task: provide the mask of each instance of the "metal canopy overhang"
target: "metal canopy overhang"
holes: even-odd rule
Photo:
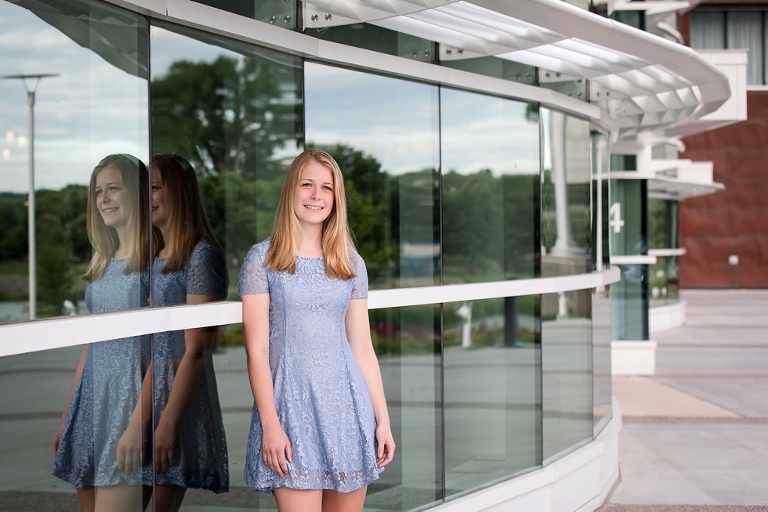
[[[731,95],[727,77],[690,48],[556,0],[308,0],[304,5],[304,27],[312,28],[366,22],[440,43],[442,60],[492,56],[541,68],[540,79],[554,82],[584,79],[590,81],[590,102],[601,109],[601,120],[612,128],[614,142],[627,141],[644,134],[665,137],[695,134],[709,128],[697,119],[718,109]],[[147,76],[146,49],[131,38],[132,30],[126,30],[125,42],[117,32],[121,24],[116,23],[111,37],[100,37],[87,22],[69,14],[66,0],[50,0],[43,4],[35,0],[20,0],[23,6],[36,7],[33,11],[76,41],[85,44],[116,66],[138,76]],[[90,16],[102,17],[95,6]],[[115,14],[109,12],[102,15],[107,19]]]
[[[314,28],[365,22],[440,43],[442,60],[491,56],[531,65],[550,72],[548,81],[590,80],[590,100],[600,108],[617,129],[616,140],[636,138],[640,133],[651,133],[657,136],[674,136],[687,124],[687,132],[696,131],[691,124],[700,117],[716,110],[728,99],[731,93],[727,77],[690,48],[555,0],[310,0],[305,5],[305,27]]]

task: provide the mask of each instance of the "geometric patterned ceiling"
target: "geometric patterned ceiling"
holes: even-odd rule
[[[311,0],[305,3],[305,28],[316,28],[365,22],[439,43],[441,60],[466,59],[483,56],[491,56],[539,67],[541,81],[563,81],[585,79],[590,81],[590,99],[617,128],[619,139],[632,139],[642,132],[661,136],[674,133],[674,127],[695,122],[697,118],[715,110],[727,100],[731,93],[727,77],[689,48],[557,0]]]

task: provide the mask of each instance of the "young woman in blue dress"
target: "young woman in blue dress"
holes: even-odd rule
[[[348,231],[344,182],[338,165],[328,153],[310,148],[294,160],[284,180],[272,235],[249,250],[240,272],[239,287],[243,305],[243,319],[250,385],[255,399],[246,455],[245,483],[259,491],[274,493],[279,512],[359,511],[363,508],[367,487],[392,460],[395,449],[378,361],[371,342],[367,302],[367,276],[364,262],[354,248]]]
[[[65,409],[53,443],[54,458],[53,475],[76,487],[82,511],[142,511],[149,496],[143,496],[141,462],[147,447],[151,402],[140,400],[143,379],[149,363],[149,343],[147,335],[103,341],[86,345],[78,365]],[[133,156],[118,154],[105,157],[92,171],[88,193],[87,216],[88,235],[93,248],[93,257],[83,278],[88,282],[85,297],[87,308],[93,313],[120,311],[148,306],[148,270],[150,258],[149,205],[149,173],[145,165]]]
[[[154,429],[152,459],[145,464],[145,482],[155,486],[155,510],[163,512],[179,510],[187,488],[200,488],[219,493],[228,491],[229,481],[227,450],[222,416],[212,358],[215,327],[203,327],[155,334],[151,366],[147,378],[152,380]],[[224,255],[213,233],[203,205],[195,172],[187,160],[176,154],[157,154],[152,159],[152,225],[162,233],[153,267],[152,294],[152,307],[171,306],[181,304],[197,304],[225,299],[228,291],[228,277]]]

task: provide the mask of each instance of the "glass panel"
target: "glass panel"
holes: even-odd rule
[[[657,256],[657,262],[650,266],[650,277],[649,304],[651,307],[658,306],[662,306],[676,303],[680,301],[679,290],[679,256]]]
[[[619,22],[641,30],[645,30],[645,12],[640,10],[635,11],[613,11],[610,17]]]
[[[763,10],[761,12],[763,20],[762,31],[763,42],[763,46],[761,50],[763,57],[762,68],[763,66],[763,75],[764,76],[760,77],[762,80],[761,84],[768,84],[768,63],[766,63],[766,55],[768,55],[768,23],[765,22],[768,20],[768,11]]]
[[[612,382],[611,345],[612,339],[610,289],[603,287],[592,290],[592,345],[593,399],[593,435],[597,436],[612,416]]]
[[[550,89],[560,93],[583,101],[587,101],[588,95],[587,91],[588,85],[588,81],[583,79],[569,80],[562,80],[560,72],[539,69],[539,80],[542,88]]]
[[[592,214],[592,186],[591,136],[588,122],[552,110],[542,109],[542,121],[544,137],[544,161],[545,169],[542,179],[542,250],[546,250],[546,254],[542,255],[542,276],[546,277],[579,274],[592,271],[592,236],[591,232]]]
[[[443,479],[442,424],[440,354],[440,306],[434,305],[404,308],[372,310],[370,314],[372,337],[381,368],[392,428],[397,446],[396,458],[381,475],[380,479],[369,486],[365,510],[411,510],[442,499]]]
[[[745,11],[731,10],[727,12],[726,43],[726,48],[733,49],[747,48],[749,52],[747,71],[747,85],[763,85],[764,71],[764,62],[763,19],[761,11]]]
[[[390,288],[438,284],[439,253],[438,230],[437,172],[438,165],[437,87],[311,63],[305,66],[306,88],[305,118],[307,146],[324,148],[334,156],[344,173],[349,202],[350,225],[359,251],[366,261],[371,288]]]
[[[621,280],[611,286],[611,290],[614,339],[635,341],[648,339],[647,298],[647,288],[643,284],[647,279],[648,265],[628,264],[618,265],[621,271]]]
[[[640,180],[611,180],[611,198],[612,202],[610,211],[611,235],[611,247],[612,255],[621,255],[634,256],[647,254],[646,196],[647,182]],[[622,279],[618,282],[613,284],[611,288],[614,340],[648,340],[648,266],[639,264],[620,264]]]
[[[444,309],[444,368],[446,496],[457,494],[541,465],[540,366],[540,296],[527,296],[445,304]]]
[[[441,95],[442,180],[444,275],[444,283],[474,282],[533,277],[537,274],[539,244],[537,239],[539,187],[539,161],[538,112],[537,105],[444,88]]]
[[[443,66],[479,74],[526,84],[535,84],[537,79],[537,69],[533,66],[527,65],[496,57],[456,58],[456,54],[450,48],[443,48],[440,55],[441,63]],[[448,50],[452,53],[447,54]]]
[[[585,442],[591,440],[593,433],[593,381],[592,370],[593,358],[592,345],[593,341],[592,324],[592,290],[578,290],[556,294],[546,294],[542,296],[542,388],[543,454],[545,463],[575,449]]]
[[[82,279],[93,256],[95,276],[100,276],[117,245],[118,231],[104,222],[113,223],[99,214],[94,197],[88,210],[88,190],[92,172],[104,157],[111,154],[133,155],[118,166],[126,173],[120,180],[127,196],[120,199],[124,212],[146,212],[146,172],[140,173],[135,160],[148,161],[146,26],[144,19],[107,5],[88,2],[19,2],[0,2],[0,31],[3,35],[2,69],[4,79],[0,79],[0,129],[6,136],[1,144],[3,175],[0,185],[0,322],[87,313],[84,295],[87,281]],[[150,255],[145,219],[139,215],[131,217],[126,231],[121,229],[122,245],[117,257],[129,258],[129,268],[145,270]],[[139,297],[139,290],[127,301],[107,307],[96,304],[93,312],[146,306],[146,297]],[[92,252],[87,225],[88,214],[92,213],[94,242],[104,251]],[[47,76],[23,78],[28,69]]]
[[[222,10],[292,30],[298,27],[299,12],[296,0],[252,0],[248,1],[232,0],[193,0],[199,3],[207,5]]]
[[[648,198],[648,229],[649,249],[676,249],[678,245],[679,226],[678,221],[679,204],[677,201],[654,198]],[[679,302],[679,258],[676,254],[668,256],[657,256],[656,263],[650,266],[649,300],[651,306],[662,306]]]
[[[91,487],[77,491],[82,497],[94,499],[93,483],[101,486],[119,482],[127,485],[100,488],[99,505],[106,499],[117,499],[125,511],[142,511],[142,469],[139,463],[123,473],[118,466],[118,444],[129,438],[129,419],[139,425],[150,419],[138,413],[131,415],[138,400],[141,382],[142,361],[139,352],[148,346],[145,340],[115,340],[92,344],[85,350],[80,346],[0,358],[0,386],[5,390],[14,390],[0,394],[0,510],[79,510],[80,501],[72,485]],[[52,457],[54,439],[58,440],[58,454]],[[143,438],[139,431],[136,447],[139,452]],[[82,373],[77,366],[80,359]]]
[[[647,254],[646,224],[646,201],[645,197],[646,182],[642,180],[611,180],[611,196],[612,202],[610,211],[611,221],[611,249],[613,255],[642,255]]]
[[[609,164],[610,160],[608,149],[608,135],[593,131],[592,138],[592,150],[593,154],[592,163],[593,167],[592,174],[592,242],[593,252],[592,265],[594,270],[601,270],[610,267],[610,235],[609,231],[610,209],[610,181],[608,177],[610,170]]]
[[[658,159],[665,160],[663,159],[674,160],[679,157],[679,149],[676,145],[669,143],[663,143],[652,146],[651,154],[651,158],[655,160]],[[677,171],[676,167],[674,171]]]
[[[247,248],[270,235],[285,168],[301,147],[301,76],[299,59],[172,25],[152,26],[153,222],[159,230],[162,249],[155,262],[152,287],[156,307],[238,298],[237,275]],[[252,398],[247,375],[241,325],[160,333],[154,335],[153,356],[155,443],[161,448],[167,441],[165,425],[176,423],[176,451],[181,454],[168,469],[158,468],[156,484],[189,488],[183,496],[184,506],[238,507],[241,493],[248,493],[250,503],[257,503],[262,511],[274,509],[274,498],[259,495],[246,487],[242,474]],[[192,391],[177,409],[179,383],[192,382]]]
[[[637,171],[637,155],[633,155],[612,154],[610,157],[610,171]]]
[[[391,30],[366,23],[356,23],[349,25],[315,28],[307,28],[304,33],[321,39],[340,43],[351,46],[370,50],[390,55],[394,55],[424,62],[432,62],[436,60],[435,43],[429,40]]]
[[[690,13],[690,47],[697,49],[725,49],[725,11],[695,10]]]

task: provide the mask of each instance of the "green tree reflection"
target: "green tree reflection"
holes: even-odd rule
[[[274,150],[292,141],[301,140],[296,92],[292,87],[286,88],[284,84],[297,82],[291,78],[294,71],[289,68],[271,65],[256,57],[234,58],[221,55],[212,62],[195,62],[180,60],[172,63],[165,75],[151,81],[153,145],[153,152],[176,152],[185,156],[201,174],[215,174],[232,173],[249,178],[257,176],[271,176],[280,171],[273,159]]]

